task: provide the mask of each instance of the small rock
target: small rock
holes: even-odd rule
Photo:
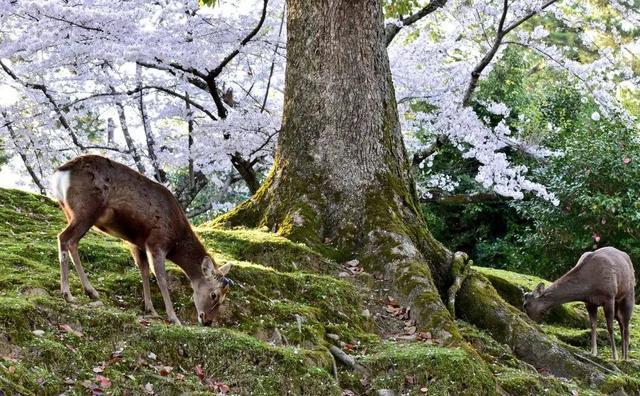
[[[397,394],[394,390],[388,389],[380,389],[376,390],[376,395],[379,396],[396,396]]]
[[[338,275],[338,277],[343,278],[347,278],[351,276],[349,273],[345,272],[340,272]]]
[[[42,297],[50,297],[50,295],[48,291],[42,288],[29,288],[25,290],[24,289],[23,294],[27,296]]]
[[[42,330],[36,329],[38,330],[33,330],[32,332],[35,336],[40,337],[41,337],[46,333]]]
[[[361,315],[365,317],[366,318],[370,318],[371,316],[371,314],[369,310],[368,309],[364,309],[361,313]]]
[[[147,357],[152,360],[156,360],[157,356],[155,353],[151,352],[150,351],[148,355],[147,356]]]
[[[99,300],[94,300],[96,301],[92,301],[89,303],[88,304],[89,307],[97,308],[98,307],[104,307],[104,303],[103,302]]]
[[[345,266],[352,267],[356,267],[360,265],[359,260],[355,259],[350,261],[349,261],[345,263]]]
[[[326,337],[334,341],[339,341],[340,339],[340,337],[336,334],[330,333],[326,333]]]

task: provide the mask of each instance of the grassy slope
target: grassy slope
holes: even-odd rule
[[[428,342],[400,342],[378,337],[373,321],[362,314],[367,294],[358,282],[337,276],[342,267],[306,247],[265,232],[254,230],[225,230],[203,227],[197,230],[218,263],[234,262],[231,276],[239,284],[232,292],[218,328],[204,328],[193,325],[196,320],[187,281],[176,267],[170,267],[172,296],[178,315],[187,326],[170,326],[159,320],[148,321],[140,316],[142,305],[140,277],[123,243],[92,231],[80,244],[81,257],[95,287],[100,291],[104,307],[93,307],[83,295],[76,275],[72,275],[72,292],[81,299],[79,305],[67,305],[59,295],[56,235],[65,226],[60,210],[49,199],[12,190],[0,190],[0,389],[10,394],[58,394],[62,392],[85,394],[104,376],[112,382],[104,391],[114,394],[205,392],[229,386],[233,394],[339,394],[347,388],[359,393],[372,393],[377,389],[390,388],[409,393],[448,394],[492,394],[498,390],[512,394],[565,394],[578,387],[572,382],[542,376],[513,357],[512,352],[469,324],[460,323],[468,340],[484,358],[478,360],[464,348],[443,348]],[[327,333],[338,334],[341,342],[353,345],[352,353],[369,372],[361,375],[338,364],[338,379],[334,379],[333,360],[329,353]],[[612,377],[607,390],[629,385],[627,378]],[[154,305],[159,309],[164,305],[154,284]],[[571,329],[579,340],[583,330]],[[42,330],[45,334],[38,336],[33,331]]]

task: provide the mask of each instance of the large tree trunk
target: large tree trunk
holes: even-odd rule
[[[465,255],[454,255],[431,236],[421,216],[410,164],[401,135],[388,58],[385,46],[381,0],[288,0],[288,20],[287,63],[284,117],[273,170],[259,191],[249,200],[217,221],[227,225],[266,226],[294,240],[303,242],[334,254],[341,259],[358,257],[367,270],[382,278],[399,301],[410,308],[419,328],[429,331],[436,337],[458,343],[462,338],[444,302],[458,271],[465,267]],[[481,326],[492,320],[505,320],[506,326],[526,324],[526,320],[513,312],[491,287],[483,293],[483,301],[495,300],[495,304],[480,313],[467,314],[476,310],[474,304],[456,304],[459,313]],[[523,348],[524,336],[511,343],[511,333],[496,331],[495,336],[500,342],[509,342],[524,359],[539,367],[549,361],[530,351],[538,346],[545,348],[549,346],[541,332],[532,326],[528,334],[532,344],[527,350]],[[567,360],[566,365],[576,364],[576,370],[557,370],[563,374],[570,372],[589,377],[592,371],[563,350],[557,357]],[[461,283],[465,297],[476,295],[484,284],[480,281]]]
[[[436,284],[443,290],[449,280],[446,275],[452,255],[429,234],[420,216],[409,163],[400,130],[395,97],[384,39],[383,18],[380,1],[366,0],[353,1],[333,0],[315,1],[289,0],[285,103],[283,125],[279,140],[274,168],[258,194],[220,221],[234,224],[265,225],[293,239],[317,246],[328,247],[345,257],[355,253],[363,259],[369,270],[378,272],[396,284],[397,297],[409,304],[420,301],[412,311],[426,326],[454,331],[454,327],[437,291]],[[434,279],[427,263],[432,264]]]

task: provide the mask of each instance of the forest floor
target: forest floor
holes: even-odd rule
[[[640,337],[640,309],[636,307],[631,328],[631,362],[618,362],[606,369],[610,374],[597,387],[550,375],[543,367],[533,367],[517,359],[508,346],[495,342],[489,334],[458,320],[467,344],[455,347],[441,345],[427,332],[417,331],[406,308],[399,306],[373,276],[364,272],[358,262],[337,263],[306,247],[262,230],[228,230],[202,226],[196,229],[218,264],[233,262],[230,277],[236,282],[216,328],[197,327],[189,284],[178,268],[170,265],[170,288],[177,314],[185,326],[170,326],[161,319],[142,317],[142,287],[140,275],[123,243],[92,230],[80,243],[80,254],[91,281],[101,295],[102,304],[93,303],[82,293],[79,281],[72,269],[72,290],[79,302],[70,306],[60,296],[56,236],[65,226],[64,217],[55,203],[44,197],[13,190],[0,190],[0,394],[173,394],[190,393],[343,395],[374,394],[385,389],[404,394],[456,395],[500,394],[504,395],[571,394],[640,394],[640,351],[635,346]],[[574,304],[555,310],[541,327],[559,341],[586,350],[590,341],[584,309]],[[485,268],[475,268],[486,274],[504,299],[519,309],[523,290],[536,286],[539,278]],[[608,359],[610,354],[603,325],[599,334],[599,357]],[[164,306],[156,285],[152,285],[155,308]]]

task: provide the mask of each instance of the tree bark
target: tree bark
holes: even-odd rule
[[[453,255],[430,235],[420,215],[409,159],[402,138],[386,48],[382,9],[379,1],[363,0],[354,1],[328,0],[313,2],[290,0],[288,6],[287,66],[283,126],[279,138],[274,168],[259,191],[236,210],[217,221],[228,224],[265,225],[292,239],[331,250],[338,256],[346,258],[355,253],[371,271],[381,275],[392,284],[397,298],[412,307],[412,313],[425,328],[440,329],[444,337],[458,336],[453,322],[440,297],[439,289],[444,293],[451,278],[447,272]]]
[[[288,28],[284,115],[273,169],[265,182],[253,197],[216,221],[221,225],[265,226],[291,239],[306,243],[340,260],[358,257],[366,270],[382,280],[401,304],[408,307],[418,327],[447,342],[462,343],[462,337],[443,300],[460,315],[490,331],[488,323],[492,320],[505,320],[505,325],[528,329],[515,346],[531,364],[543,367],[553,358],[568,363],[551,367],[561,374],[569,373],[562,368],[572,364],[573,372],[585,379],[595,378],[591,369],[577,363],[575,358],[559,346],[544,356],[524,349],[525,337],[531,341],[529,348],[548,348],[547,338],[494,292],[483,294],[483,303],[490,304],[481,316],[472,314],[477,309],[471,298],[486,279],[474,273],[474,282],[464,281],[469,263],[463,254],[454,255],[431,235],[421,215],[409,158],[403,143],[385,43],[381,0],[287,0]],[[452,283],[460,288],[459,295],[467,297],[461,302],[455,302],[456,287],[449,293]]]

